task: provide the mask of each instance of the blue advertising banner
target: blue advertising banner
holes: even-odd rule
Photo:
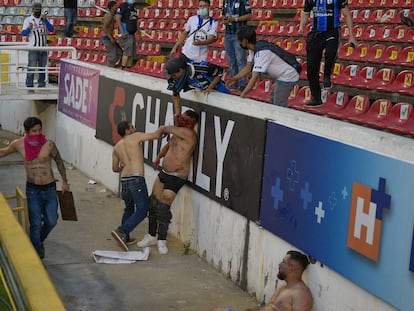
[[[311,134],[289,128],[269,121],[267,127],[260,216],[260,222],[262,226],[276,235],[297,247],[370,292],[401,310],[412,310],[414,287],[414,276],[412,265],[414,214],[414,165]]]

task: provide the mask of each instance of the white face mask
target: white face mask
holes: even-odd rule
[[[202,16],[203,17],[208,15],[208,8],[200,8],[198,11],[198,15]]]

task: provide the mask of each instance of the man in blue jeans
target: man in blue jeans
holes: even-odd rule
[[[236,76],[246,65],[246,50],[239,46],[236,33],[242,26],[246,26],[248,21],[252,18],[252,13],[249,0],[223,0],[222,21],[225,25],[226,30],[225,31],[224,46],[226,53],[227,60],[230,70],[231,77]],[[239,90],[243,90],[247,84],[246,78],[242,78],[233,86]]]
[[[70,38],[73,36],[74,25],[76,24],[77,20],[77,0],[64,0],[64,9],[65,23],[66,21],[64,33],[65,37]]]
[[[32,6],[32,15],[28,17],[24,20],[21,35],[30,37],[28,47],[47,47],[47,32],[53,32],[54,28],[53,26],[46,17],[46,15],[41,13],[42,7],[40,3],[35,2]],[[47,51],[43,50],[28,51],[28,65],[26,81],[26,87],[33,88],[34,84],[34,75],[37,67],[39,67],[38,80],[38,87],[45,87],[45,68],[47,65]]]
[[[56,192],[56,184],[52,169],[51,159],[55,161],[59,172],[62,178],[62,193],[69,190],[64,163],[56,146],[52,140],[46,138],[42,133],[42,121],[35,117],[29,117],[24,122],[25,136],[11,142],[7,147],[0,149],[0,158],[18,151],[24,159],[24,164],[27,176],[26,193],[28,205],[30,228],[30,239],[40,258],[44,258],[45,255],[44,244],[45,239],[57,223],[58,215],[58,204]]]
[[[121,172],[121,182],[122,190],[121,195],[125,203],[125,207],[120,226],[111,232],[112,236],[123,250],[128,251],[128,244],[133,243],[135,239],[131,239],[129,235],[142,220],[147,216],[148,210],[148,193],[144,175],[144,161],[142,147],[142,142],[160,138],[162,134],[163,127],[152,133],[146,133],[136,132],[134,127],[129,121],[123,121],[118,124],[117,129],[118,133],[122,138],[114,147],[112,157],[112,170],[115,172]]]

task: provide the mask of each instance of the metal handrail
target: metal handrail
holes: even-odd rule
[[[21,62],[19,52],[24,51],[58,51],[69,52],[69,57],[76,60],[76,48],[69,46],[58,46],[36,47],[29,47],[27,43],[17,42],[5,42],[0,44],[0,53],[7,51],[15,51],[16,61],[7,63],[0,63],[0,69],[6,66],[10,66],[16,68],[14,69],[9,68],[6,73],[1,70],[0,74],[8,73],[11,77],[14,73],[16,76],[16,85],[17,89],[32,90],[33,88],[19,86],[20,75],[27,73],[23,70],[28,68],[27,60]],[[34,73],[45,72],[47,80],[48,78],[48,73],[59,74],[59,66],[50,66],[46,65],[45,67],[38,67],[34,70],[31,69]],[[10,78],[8,82],[4,82],[0,80],[0,94],[2,94],[2,85],[7,84],[11,85],[13,83]],[[42,90],[56,90],[56,87],[49,87],[47,88],[42,88]]]

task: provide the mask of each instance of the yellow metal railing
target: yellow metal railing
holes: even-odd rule
[[[43,311],[47,310],[60,311],[66,310],[61,300],[42,263],[23,228],[19,224],[4,196],[0,192],[0,242],[1,248],[6,255],[8,262],[12,269],[14,279],[18,284],[27,306],[27,310],[34,311]]]

